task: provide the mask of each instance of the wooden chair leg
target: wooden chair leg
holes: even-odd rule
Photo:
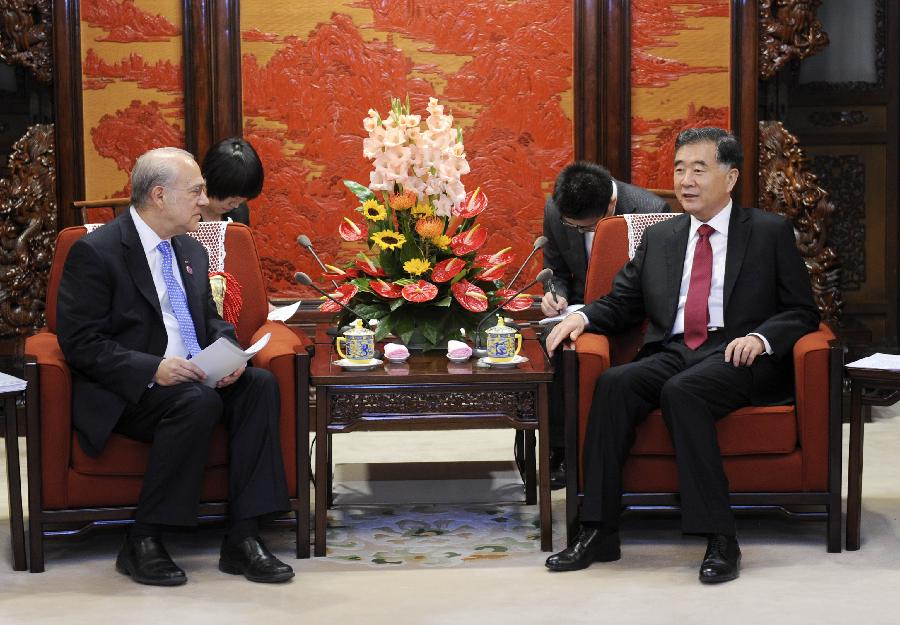
[[[537,501],[537,486],[536,463],[536,440],[534,430],[525,430],[525,437],[524,447],[525,457],[525,501],[526,505],[534,505]]]

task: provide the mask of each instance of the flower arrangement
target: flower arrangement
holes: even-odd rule
[[[467,194],[460,178],[469,172],[461,131],[453,126],[453,118],[434,97],[429,100],[427,120],[411,113],[408,97],[405,103],[392,98],[390,114],[383,118],[372,108],[363,123],[368,136],[363,143],[364,155],[374,163],[368,187],[345,179],[345,185],[358,197],[360,218],[344,217],[338,233],[345,242],[365,241],[369,249],[342,267],[327,265],[329,272],[322,277],[340,284],[332,296],[370,320],[377,320],[376,341],[394,333],[405,345],[415,341],[417,330],[425,348],[445,345],[450,338],[458,338],[461,330],[470,337],[484,312],[506,300],[514,291],[503,288],[502,277],[513,257],[508,248],[491,253],[482,253],[488,234],[475,220],[488,206],[487,198],[479,188]],[[349,323],[352,314],[328,300],[319,309],[338,314],[338,323]],[[520,295],[503,306],[510,311],[522,310],[532,305],[530,296]]]

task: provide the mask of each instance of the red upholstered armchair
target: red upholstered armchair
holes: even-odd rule
[[[83,533],[99,522],[127,522],[132,519],[148,457],[149,445],[113,433],[101,455],[95,459],[83,453],[70,421],[71,376],[55,336],[57,292],[65,259],[73,243],[86,233],[85,227],[72,227],[60,231],[48,282],[46,328],[26,340],[27,412],[27,443],[30,561],[31,572],[44,570],[43,538],[47,536]],[[298,421],[307,411],[297,411],[297,406],[309,400],[307,341],[280,322],[267,321],[267,297],[259,259],[250,229],[241,224],[228,224],[224,240],[225,268],[241,285],[243,303],[236,328],[239,341],[245,348],[269,331],[272,336],[267,346],[254,357],[252,365],[268,369],[277,377],[281,392],[281,446],[293,511],[297,517],[297,557],[309,557],[309,541],[307,433],[310,425]],[[220,425],[214,433],[207,462],[201,500],[201,516],[224,515],[227,492],[226,441],[224,429]]]
[[[830,346],[834,336],[824,323],[819,330],[802,337],[794,347],[795,391],[796,403],[792,405],[741,408],[718,422],[719,442],[730,487],[733,507],[756,506],[777,509],[791,516],[827,520],[827,551],[840,552],[841,487],[840,358],[839,348]],[[593,393],[597,379],[608,367],[632,361],[642,343],[643,327],[639,327],[627,334],[612,336],[585,333],[564,352],[567,458],[570,478],[567,489],[567,521],[571,540],[584,480],[581,455]],[[673,447],[660,411],[656,409],[640,426],[623,474],[623,506],[678,507],[678,481]],[[594,300],[610,291],[614,276],[629,257],[629,239],[635,246],[648,220],[668,218],[675,215],[645,216],[609,217],[600,221],[596,230],[585,288],[585,302]]]

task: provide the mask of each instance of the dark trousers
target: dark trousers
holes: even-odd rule
[[[137,522],[181,526],[196,526],[201,487],[211,434],[215,425],[222,421],[228,434],[229,513],[232,522],[287,510],[289,505],[285,475],[279,440],[280,397],[276,378],[266,370],[249,367],[235,383],[221,389],[212,389],[197,383],[186,383],[169,386],[155,386],[146,390],[138,404],[127,406],[114,431],[151,444],[150,458],[144,478],[136,516]]]
[[[729,489],[717,441],[716,421],[739,407],[749,405],[756,367],[736,367],[724,361],[725,339],[715,332],[697,351],[687,348],[679,337],[665,345],[658,352],[627,364],[611,368],[601,375],[595,388],[584,448],[585,491],[581,514],[582,522],[602,523],[611,529],[617,529],[621,512],[622,469],[635,438],[635,429],[654,408],[661,407],[675,449],[681,500],[683,532],[694,534],[716,533],[735,535],[735,525],[729,502]]]

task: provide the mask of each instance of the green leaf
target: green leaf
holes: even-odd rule
[[[343,180],[345,186],[359,198],[360,202],[364,202],[375,197],[374,193],[368,188],[354,181],[348,180]]]
[[[420,330],[425,339],[431,344],[436,345],[441,341],[442,329],[438,323],[426,322],[419,327]]]
[[[453,299],[449,294],[447,296],[440,300],[434,302],[433,305],[437,307],[449,307],[452,303]]]
[[[416,322],[413,315],[401,315],[394,318],[393,330],[394,334],[398,336],[401,342],[405,344],[409,343],[416,328]]]
[[[391,312],[395,311],[399,308],[404,304],[406,300],[401,297],[393,300],[389,303],[389,308]]]

